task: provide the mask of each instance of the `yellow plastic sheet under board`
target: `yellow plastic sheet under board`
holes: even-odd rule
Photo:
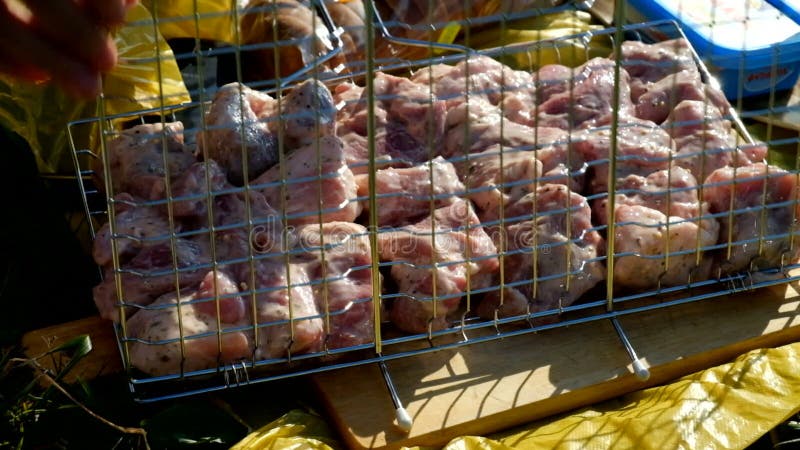
[[[778,348],[754,350],[739,357],[735,361],[681,378],[667,385],[646,389],[564,415],[532,423],[488,437],[465,436],[454,439],[443,450],[620,449],[674,449],[723,448],[740,449],[749,445],[800,409],[800,342]],[[321,450],[331,448],[330,435],[320,436],[321,425],[318,417],[293,410],[278,420],[254,432],[233,448],[237,450],[309,448]]]

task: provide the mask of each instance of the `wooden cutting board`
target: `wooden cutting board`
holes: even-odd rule
[[[687,304],[621,317],[620,321],[637,352],[650,369],[651,378],[644,383],[632,375],[629,359],[610,322],[605,320],[588,323],[391,361],[387,363],[400,397],[415,423],[408,434],[394,427],[394,409],[379,369],[373,365],[342,369],[310,377],[330,418],[351,448],[397,448],[410,445],[441,445],[460,435],[483,435],[669,381],[683,375],[726,362],[747,351],[757,348],[780,346],[800,339],[800,286],[782,286]],[[70,374],[85,379],[121,371],[120,359],[111,326],[96,317],[29,332],[22,340],[28,356],[39,355],[61,342],[82,334],[91,335],[94,349]]]
[[[792,286],[772,288],[620,317],[620,322],[637,352],[650,368],[651,378],[644,383],[633,375],[629,359],[609,320],[605,320],[504,339],[483,344],[391,361],[387,363],[399,395],[414,422],[409,433],[404,433],[394,426],[394,408],[379,369],[374,366],[362,366],[316,375],[313,380],[332,419],[350,448],[396,448],[414,445],[440,446],[457,436],[486,434],[659,384],[696,371],[726,362],[745,352],[757,348],[780,346],[800,339],[800,298]]]

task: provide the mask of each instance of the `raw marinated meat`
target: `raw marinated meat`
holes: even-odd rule
[[[188,148],[184,145],[183,125],[180,121],[163,124],[159,123],[138,125],[123,131],[108,143],[105,156],[108,160],[112,192],[106,192],[110,196],[124,193],[147,200],[155,200],[164,198],[166,193],[166,177],[173,179],[189,167],[196,159]],[[105,177],[105,168],[101,159],[97,159],[93,168],[99,179],[96,185],[104,187]]]
[[[294,88],[281,99],[280,103],[284,129],[284,135],[287,139],[289,148],[294,148],[313,144],[320,136],[334,136],[336,132],[336,112],[331,93],[326,86],[317,80],[307,80]]]
[[[698,249],[709,248],[716,243],[719,231],[719,226],[715,219],[686,218],[666,215],[660,211],[641,205],[630,205],[624,203],[616,206],[615,253],[614,282],[619,286],[641,289],[663,286],[675,286],[709,278],[711,266],[710,260],[703,257],[703,251]]]
[[[223,86],[217,92],[205,117],[207,129],[198,136],[199,151],[201,155],[215,160],[227,173],[229,181],[237,186],[245,182],[245,161],[247,164],[247,179],[251,180],[278,162],[278,144],[274,128],[278,124],[273,119],[276,100],[268,95],[251,89],[239,83],[231,83]]]
[[[233,327],[247,324],[244,304],[233,281],[222,272],[208,272],[199,286],[181,291],[179,297],[174,293],[161,296],[148,307],[137,311],[127,322],[128,349],[132,365],[148,374],[157,376],[213,368],[251,357],[253,351],[251,339],[246,332],[233,331]],[[219,298],[220,314],[216,313],[216,298]]]
[[[569,91],[573,76],[573,69],[559,64],[549,64],[542,67],[532,75],[536,83],[536,91],[538,104],[544,103],[555,95]]]
[[[536,156],[542,164],[543,175],[540,180],[542,184],[561,184],[568,185],[574,192],[582,192],[584,188],[586,175],[589,167],[583,155],[575,151],[571,136],[562,130],[564,139],[555,142],[536,151]],[[539,128],[550,130],[559,130],[554,128]],[[575,138],[582,138],[576,134]]]
[[[638,41],[624,41],[621,46],[621,57],[622,65],[630,75],[631,94],[634,101],[638,100],[641,95],[647,91],[651,84],[663,79],[669,75],[684,71],[698,72],[698,69],[688,42],[684,39],[678,38],[653,44],[649,44]]]
[[[689,171],[678,166],[654,172],[646,176],[636,175],[631,175],[618,179],[617,186],[616,205],[643,206],[659,211],[664,214],[684,218],[690,218],[708,215],[708,204],[699,202],[697,181]],[[598,223],[603,225],[607,225],[607,197],[598,200],[593,206]]]
[[[546,184],[513,204],[507,209],[504,233],[498,233],[496,238],[504,240],[500,246],[506,253],[504,264],[504,280],[497,279],[493,284],[498,287],[503,283],[505,287],[487,292],[477,310],[479,316],[488,319],[514,316],[568,306],[605,278],[605,269],[599,258],[604,252],[604,241],[591,223],[591,210],[586,198],[569,190],[566,185]]]
[[[196,241],[178,238],[174,242],[175,250],[173,255],[172,245],[169,241],[152,244],[142,248],[136,255],[121,267],[122,298],[118,301],[114,274],[110,268],[106,271],[104,280],[93,289],[94,301],[103,318],[118,321],[120,305],[148,305],[163,294],[197,284],[205,275],[211,262],[207,248]]]
[[[684,100],[692,100],[709,102],[715,106],[718,110],[727,114],[730,107],[722,92],[701,81],[699,72],[695,70],[685,70],[668,75],[662,79],[648,85],[635,102],[636,117],[660,124],[666,119],[677,104]]]
[[[447,102],[447,107],[451,108],[461,103],[479,98],[483,98],[493,105],[498,105],[507,97],[511,96],[518,97],[521,103],[531,105],[535,103],[535,92],[534,79],[529,72],[513,70],[509,67],[487,56],[473,56],[453,66],[451,70],[436,70],[433,90],[438,98]],[[424,81],[423,77],[415,80]],[[418,74],[425,72],[421,70]]]
[[[301,226],[297,231],[298,245],[307,251],[305,257],[310,258],[307,267],[319,311],[324,317],[326,336],[325,345],[329,350],[365,344],[374,341],[374,317],[372,297],[373,293],[370,244],[367,229],[360,225],[344,222],[329,222],[321,226],[316,224]]]
[[[620,179],[630,174],[646,176],[651,173],[669,166],[672,152],[670,136],[660,128],[651,122],[642,122],[620,123],[617,130],[616,175]],[[589,130],[579,135],[574,136],[572,147],[579,156],[580,160],[589,162],[591,177],[589,184],[589,191],[594,194],[608,191],[609,167],[608,163],[611,156],[611,144],[612,132],[609,127],[595,130]]]
[[[466,189],[459,179],[454,166],[439,156],[428,163],[409,168],[389,168],[377,171],[375,191],[378,207],[377,216],[378,226],[399,226],[414,222],[431,213],[431,206],[438,208],[451,205],[457,201],[456,195],[464,193]],[[359,198],[369,198],[369,178],[365,175],[361,175],[356,178]],[[368,205],[365,201],[364,210],[368,209]]]
[[[471,155],[469,159],[458,165],[459,176],[467,187],[469,199],[473,201],[479,212],[479,216],[484,224],[491,218],[499,217],[499,209],[519,199],[536,188],[536,184],[540,182],[542,164],[536,157],[536,151],[525,151],[505,150],[498,146],[494,146],[481,153]]]
[[[721,226],[719,243],[724,247],[720,249],[720,268],[723,273],[734,273],[754,269],[777,268],[783,264],[795,261],[798,257],[797,232],[797,219],[800,215],[798,204],[798,180],[796,175],[779,168],[761,163],[738,168],[727,167],[716,170],[707,178],[704,196],[709,203],[711,212],[718,215]]]
[[[398,159],[403,159],[412,162],[422,162],[434,156],[425,150],[431,145],[435,147],[443,140],[446,108],[445,102],[437,100],[429,86],[415,83],[409,79],[378,72],[373,82],[375,105],[373,113],[375,120],[376,134],[386,133],[387,147],[395,149]],[[356,103],[348,103],[340,111],[338,117],[340,124],[340,136],[351,131],[367,137],[367,120],[368,112],[367,90],[361,90],[362,95]],[[402,152],[403,149],[408,149],[408,153]]]
[[[564,132],[553,128],[536,128],[511,121],[503,116],[500,109],[478,98],[460,104],[448,112],[447,119],[448,130],[442,155],[448,158],[473,153],[481,152],[492,146],[500,144],[506,147],[524,150],[532,150],[541,147],[561,138]]]
[[[179,176],[171,186],[172,200],[172,214],[176,217],[200,217],[208,213],[207,203],[209,194],[213,196],[221,191],[232,187],[227,181],[227,177],[218,164],[212,159],[208,159],[202,162],[195,163]],[[165,226],[164,231],[169,229]]]
[[[322,350],[325,328],[316,301],[306,268],[298,264],[285,264],[284,258],[271,258],[257,261],[255,274],[256,304],[258,331],[256,355],[257,359],[280,358],[292,354],[315,352]]]
[[[122,193],[116,196],[114,223],[117,236],[116,241],[117,256],[122,264],[135,255],[145,246],[155,242],[159,239],[167,239],[170,232],[169,222],[165,216],[158,207],[145,205],[135,206],[125,203],[135,201],[130,195]],[[109,266],[113,260],[111,228],[110,222],[106,222],[98,231],[93,242],[92,254],[95,262],[101,266]],[[180,231],[177,227],[175,231]]]
[[[347,165],[355,176],[356,175],[368,173],[369,167],[369,145],[367,137],[353,132],[349,132],[339,136],[343,144],[344,155]],[[400,149],[394,152],[395,149],[387,145],[386,132],[384,127],[374,139],[376,159],[375,157],[376,167],[383,168],[388,166],[401,167],[408,166],[407,162],[395,158],[392,154],[393,153],[399,158],[403,158],[406,153],[406,149]],[[415,150],[408,150],[413,153]],[[424,150],[420,146],[420,151]],[[416,157],[413,159],[420,159]]]
[[[691,171],[697,180],[703,180],[715,170],[728,166],[743,166],[755,162],[763,161],[766,155],[766,148],[763,144],[743,145],[741,149],[737,147],[737,136],[731,132],[731,123],[723,118],[719,110],[710,103],[690,100],[685,100],[677,105],[662,126],[673,139],[676,147],[674,163]]]
[[[287,216],[288,223],[292,225],[334,221],[354,221],[361,211],[361,204],[356,201],[357,187],[352,173],[346,164],[342,141],[333,136],[322,136],[318,144],[297,148],[283,160],[284,167],[277,165],[267,171],[251,183],[253,187],[259,189],[267,203]]]
[[[614,114],[621,119],[632,117],[634,112],[634,107],[631,101],[630,90],[628,83],[628,74],[624,71],[620,71],[619,86],[615,86],[615,62],[605,58],[593,58],[575,70],[571,89],[551,96],[537,107],[537,125],[571,130],[579,128],[589,128],[611,124]],[[613,98],[615,90],[619,90],[619,110],[613,111]]]
[[[461,199],[452,205],[437,209],[433,215],[407,227],[378,235],[378,249],[382,260],[392,262],[390,274],[397,286],[400,297],[395,298],[389,315],[391,321],[401,330],[413,333],[442,330],[448,326],[447,316],[458,308],[462,296],[468,289],[473,290],[489,287],[491,276],[498,269],[497,248],[484,230],[469,203]]]

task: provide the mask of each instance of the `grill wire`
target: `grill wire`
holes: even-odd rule
[[[177,62],[196,66],[198,86],[191,91],[193,103],[172,106],[162,97],[157,108],[107,116],[101,100],[99,116],[70,123],[69,135],[104,282],[94,292],[106,299],[104,315],[112,319],[135,399],[148,402],[357,365],[380,363],[397,407],[402,408],[385,366],[386,361],[599,320],[611,320],[640,378],[648,373],[616,318],[715,297],[723,308],[728,294],[796,281],[797,175],[800,158],[786,171],[773,166],[737,167],[717,177],[648,191],[643,177],[660,169],[668,181],[681,174],[680,162],[699,158],[701,175],[716,154],[757,153],[759,148],[737,114],[742,102],[715,118],[706,99],[698,121],[657,127],[622,115],[624,99],[611,99],[611,114],[598,124],[578,127],[581,73],[572,70],[565,78],[529,79],[536,86],[515,85],[507,66],[494,81],[481,78],[487,61],[516,61],[516,68],[533,75],[549,64],[591,61],[596,55],[591,44],[600,41],[619,51],[623,42],[655,43],[685,37],[673,22],[653,22],[480,50],[394,36],[396,23],[366,20],[362,59],[343,59],[345,30],[332,21],[325,5],[315,4],[316,37],[272,36],[279,44],[246,42],[237,33],[238,45],[210,46],[197,37],[193,51],[175,54]],[[707,146],[704,136],[698,153],[678,153],[671,138],[666,153],[643,142],[683,126],[711,127],[731,124],[732,148]],[[513,100],[561,85],[565,101],[560,112],[535,99],[531,117],[566,121],[568,132],[548,142],[547,130],[529,124],[521,136]],[[283,75],[276,46],[307,49],[324,42],[321,52],[309,51],[301,70]],[[445,95],[437,91],[436,71],[454,65],[474,76]],[[237,84],[217,87],[202,70],[213,63],[234,65]],[[594,69],[612,78],[615,98],[630,66],[617,60]],[[252,79],[246,60],[271,57],[275,76]],[[691,62],[708,90],[717,83],[690,47]],[[239,180],[221,180],[209,160],[216,154],[220,166],[236,168]],[[697,195],[696,211],[687,217],[674,216],[686,196]],[[545,173],[541,163],[561,149],[563,160],[555,172]],[[634,201],[650,194],[665,213],[638,208]],[[359,143],[362,160],[343,164],[341,141],[349,152]],[[501,27],[517,16],[497,14],[476,21]],[[781,112],[772,93],[768,110],[749,111],[743,118]],[[660,236],[689,232],[690,247]],[[636,251],[635,242],[649,237],[658,245],[648,251]],[[617,217],[605,225],[598,210],[603,203]],[[182,19],[202,28],[205,17],[199,11]],[[468,150],[483,137],[492,142],[481,153]],[[406,47],[422,49],[427,56],[409,60]],[[282,4],[262,3],[261,14],[272,14]],[[361,129],[342,135],[343,119]],[[80,143],[87,134],[101,137],[92,146]],[[340,139],[317,137],[330,134],[334,119]],[[481,179],[491,167],[501,168],[491,180]],[[732,225],[746,222],[754,227],[749,234]],[[708,229],[717,226],[718,237],[703,240]],[[338,102],[326,104],[324,84]],[[636,62],[652,70],[665,62]],[[767,144],[797,145],[797,139],[771,142]],[[245,10],[229,11],[237,23]],[[482,106],[497,120],[483,120]],[[459,103],[465,120],[455,122]],[[259,107],[272,112],[246,116]],[[505,205],[493,210],[480,201]],[[431,25],[441,31],[453,21]],[[410,77],[420,81],[404,91]],[[367,18],[376,12],[366,2]]]

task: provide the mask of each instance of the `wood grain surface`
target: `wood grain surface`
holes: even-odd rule
[[[351,448],[396,448],[409,445],[441,445],[459,435],[483,435],[669,381],[686,374],[726,362],[749,350],[782,345],[800,339],[800,288],[790,285],[779,286],[620,317],[620,322],[637,352],[650,369],[651,378],[643,383],[633,375],[629,359],[610,321],[602,320],[405,358],[387,362],[399,395],[414,422],[411,432],[404,433],[394,426],[394,408],[379,369],[374,365],[357,366],[310,376],[328,415]],[[23,345],[28,356],[38,355],[75,336],[88,334],[92,339],[94,350],[72,371],[70,380],[78,376],[84,379],[119,372],[122,368],[114,335],[110,324],[97,316],[29,332],[23,337]],[[52,360],[45,357],[41,362],[46,365]]]

